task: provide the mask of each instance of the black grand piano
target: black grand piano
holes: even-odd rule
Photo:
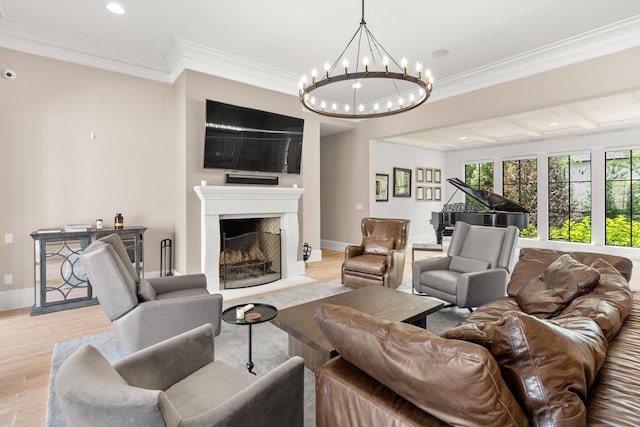
[[[475,225],[495,227],[506,227],[510,225],[515,225],[521,230],[528,228],[528,210],[514,202],[499,195],[485,190],[476,190],[457,178],[449,178],[447,181],[487,207],[488,211],[474,212],[465,211],[464,204],[457,203],[449,205],[447,202],[441,212],[432,212],[432,217],[431,222],[436,232],[437,244],[441,245],[444,232],[449,227],[453,227],[456,221],[460,221]]]

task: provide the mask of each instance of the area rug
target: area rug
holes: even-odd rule
[[[56,373],[63,361],[77,349],[86,344],[94,346],[112,363],[126,356],[126,352],[119,342],[113,330],[105,333],[87,336],[55,344],[52,357],[47,414],[47,427],[62,427],[66,425],[55,395],[54,381]],[[265,374],[288,359],[288,337],[286,333],[268,322],[252,326],[252,359],[255,365],[254,370],[258,375]],[[280,309],[352,290],[354,289],[342,285],[339,280],[305,285],[289,290],[258,296],[254,298],[248,297],[246,302],[255,302],[271,304]],[[222,322],[221,333],[215,339],[215,358],[233,366],[244,369],[248,358],[248,328],[229,324]],[[468,311],[455,308],[446,308],[428,316],[427,326],[430,331],[439,334],[455,326],[468,315]],[[304,399],[305,427],[315,427],[315,380],[313,372],[305,368],[305,394]],[[398,289],[411,293],[410,283],[406,279]],[[231,305],[241,304],[246,301],[234,300]]]

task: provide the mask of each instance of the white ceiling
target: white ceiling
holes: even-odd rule
[[[336,59],[360,23],[361,1],[329,0],[318,2],[294,0],[263,1],[251,0],[220,1],[210,0],[119,0],[127,13],[115,16],[105,9],[105,0],[0,0],[0,47],[8,48],[171,83],[186,67],[192,69],[295,95],[299,76]],[[435,79],[432,100],[440,99],[576,62],[640,45],[640,0],[513,0],[401,1],[367,0],[365,16],[369,28],[392,55],[420,62],[430,69]],[[393,138],[391,141],[442,150],[454,150],[527,141],[561,135],[640,125],[640,91],[553,108]],[[444,49],[449,50],[449,55],[438,57],[432,53]],[[0,56],[0,68],[11,68]]]

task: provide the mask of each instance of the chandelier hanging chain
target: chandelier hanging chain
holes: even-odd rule
[[[432,80],[429,70],[423,76],[421,63],[416,63],[416,76],[407,72],[407,62],[404,57],[401,64],[389,53],[368,28],[365,18],[364,0],[362,0],[361,23],[341,53],[332,65],[325,64],[325,74],[318,80],[315,68],[311,74],[311,83],[304,75],[299,85],[299,95],[301,103],[309,110],[324,115],[343,118],[363,118],[380,117],[410,110],[425,102],[431,94]],[[349,72],[349,62],[346,55],[357,37],[355,72]],[[369,50],[373,67],[369,66],[369,56],[360,57],[363,51]],[[340,60],[345,74],[337,74]],[[350,90],[344,83],[353,81]],[[395,66],[399,71],[390,70],[391,65]],[[380,110],[380,104],[385,105],[386,109]],[[367,42],[363,50],[363,41]],[[386,82],[388,89],[383,89]],[[381,60],[383,68],[379,68]],[[363,65],[364,71],[360,70]]]

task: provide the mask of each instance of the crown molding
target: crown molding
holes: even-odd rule
[[[290,72],[182,39],[175,38],[165,55],[161,57],[88,39],[84,39],[10,20],[0,13],[0,47],[158,81],[173,83],[186,68],[196,71],[287,94],[297,96],[298,75]],[[635,47],[640,46],[640,16],[635,16],[609,26],[604,27],[449,77],[436,79],[430,101],[434,101],[476,90]]]
[[[449,77],[434,81],[434,88],[430,99],[433,101],[450,97],[499,84],[603,56],[631,48],[640,46],[640,16],[635,16],[626,20],[548,45]]]

